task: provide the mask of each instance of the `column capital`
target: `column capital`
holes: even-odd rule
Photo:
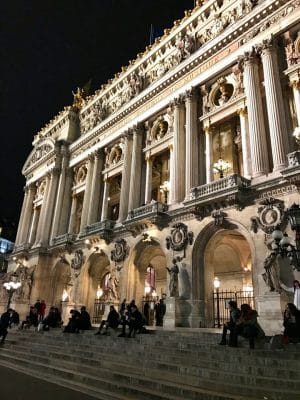
[[[239,116],[247,116],[248,114],[247,108],[246,107],[242,107],[236,110],[236,111]]]
[[[183,107],[184,103],[184,97],[185,96],[181,95],[180,96],[174,99],[173,98],[172,105],[172,106],[178,109],[179,108]]]
[[[133,125],[132,130],[133,135],[140,134],[142,134],[144,130],[145,127],[144,124],[140,123]]]
[[[261,44],[259,44],[255,47],[258,54],[264,56],[272,53],[275,49],[276,44],[272,36],[271,38],[264,39]]]
[[[150,154],[145,154],[145,160],[148,162],[153,162],[155,158],[156,157]]]
[[[248,65],[253,65],[258,63],[259,61],[258,53],[256,48],[254,47],[253,46],[251,50],[244,53],[244,55],[239,57],[238,59],[239,63],[245,66]]]
[[[171,153],[174,149],[174,148],[173,144],[169,144],[168,147],[168,148]]]
[[[187,90],[186,91],[184,97],[184,99],[186,102],[190,102],[197,99],[197,93],[198,93],[196,88],[194,87],[191,88]]]

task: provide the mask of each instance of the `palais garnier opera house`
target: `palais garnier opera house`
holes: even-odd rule
[[[23,315],[37,298],[44,298],[47,304],[62,307],[63,315],[68,316],[70,309],[86,305],[95,322],[101,318],[107,304],[118,304],[124,299],[135,299],[140,309],[147,300],[152,307],[162,297],[167,308],[164,324],[170,327],[216,327],[216,305],[222,318],[230,299],[250,304],[258,310],[260,323],[267,333],[277,332],[281,329],[282,311],[289,298],[281,284],[291,288],[294,279],[300,279],[300,195],[300,4],[299,0],[201,0],[195,6],[143,52],[91,95],[82,88],[75,90],[73,104],[65,108],[33,136],[33,147],[22,170],[26,183],[15,245],[4,280],[13,275],[22,284],[12,296],[12,303]],[[1,283],[1,306],[5,309],[8,294]],[[178,274],[178,285],[170,291],[173,272]]]

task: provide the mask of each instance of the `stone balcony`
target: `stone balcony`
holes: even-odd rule
[[[249,203],[249,196],[251,192],[251,181],[237,174],[233,174],[226,177],[201,186],[191,188],[190,199],[184,202],[185,206],[196,206],[200,213],[204,211],[209,212],[215,209],[224,208],[230,206],[235,206],[242,209],[248,201]]]
[[[123,222],[123,224],[127,230],[131,231],[134,235],[137,234],[144,229],[152,225],[156,225],[160,229],[167,225],[170,219],[168,213],[168,206],[169,205],[154,201],[143,206],[130,211],[128,214],[127,220]]]
[[[111,236],[113,232],[114,224],[115,226],[115,221],[110,220],[106,220],[104,221],[100,221],[95,223],[91,225],[86,226],[82,232],[80,233],[79,237],[82,238],[89,236],[93,236],[97,235],[98,236],[106,241],[110,241]]]
[[[54,246],[66,245],[66,244],[74,242],[76,239],[77,235],[73,234],[66,233],[66,234],[61,235],[56,237],[51,240],[51,245]]]

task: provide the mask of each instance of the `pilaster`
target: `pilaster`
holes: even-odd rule
[[[154,158],[149,155],[146,155],[145,160],[146,158],[146,175],[145,194],[145,204],[149,204],[151,202],[152,186],[152,173],[153,159]]]
[[[103,153],[101,149],[94,154],[94,164],[92,181],[91,186],[91,190],[90,201],[88,209],[87,225],[90,225],[98,221],[99,215],[98,216],[99,210],[100,198],[102,186],[102,174],[101,172],[103,168]]]
[[[129,199],[128,210],[132,210],[140,206],[140,201],[141,176],[142,162],[142,131],[140,127],[134,127],[133,134],[133,139],[132,160],[130,182]]]
[[[212,132],[209,126],[205,126],[207,127],[204,127],[205,137],[205,150],[206,164],[206,183],[208,183],[212,182],[213,178],[213,172],[212,168],[213,156],[212,137]]]
[[[243,175],[245,178],[250,179],[251,177],[251,161],[250,152],[249,133],[249,129],[248,116],[246,108],[242,108],[237,111],[240,119],[241,135],[242,152],[243,166]]]
[[[128,211],[128,204],[130,185],[131,166],[132,140],[132,135],[129,131],[125,137],[124,160],[123,164],[122,179],[121,187],[120,204],[119,217],[117,221],[122,222],[127,219]]]

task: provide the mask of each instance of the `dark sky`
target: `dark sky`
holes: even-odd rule
[[[151,24],[162,30],[173,25],[173,21],[184,16],[184,10],[193,8],[194,0],[1,0],[0,9],[1,37],[0,35],[1,104],[0,115],[1,119],[0,172],[0,217],[18,222],[23,195],[24,178],[21,173],[22,167],[32,149],[33,136],[66,105],[72,104],[72,91],[78,86],[82,86],[91,78],[93,91],[97,89],[117,72],[148,45]]]

